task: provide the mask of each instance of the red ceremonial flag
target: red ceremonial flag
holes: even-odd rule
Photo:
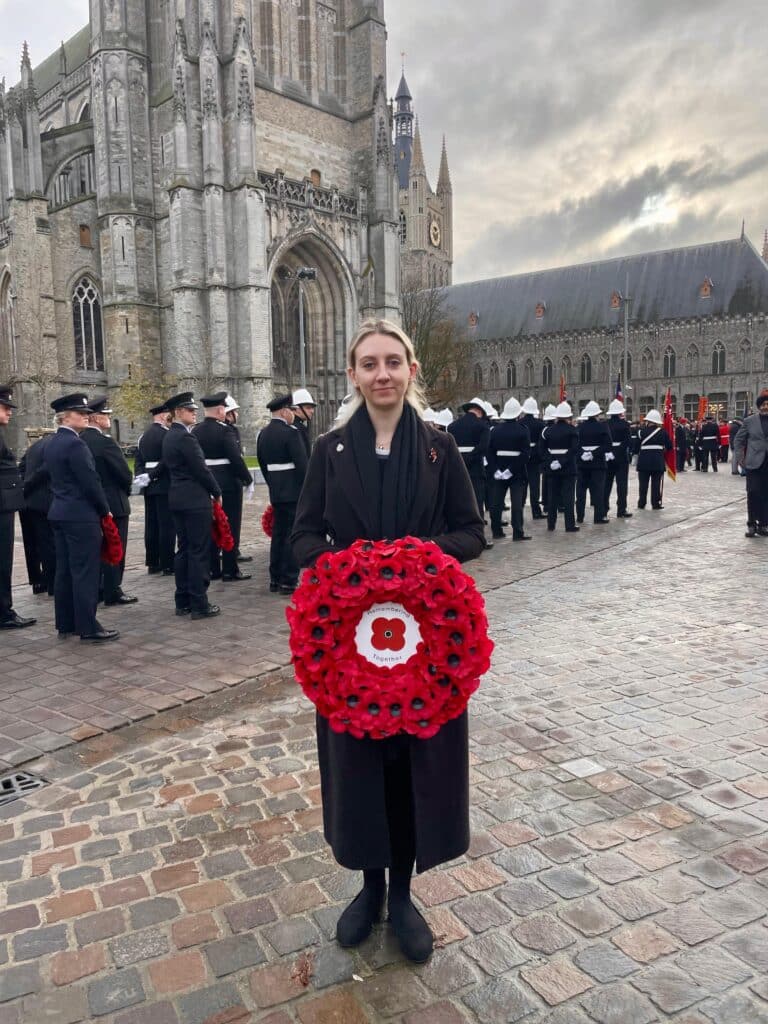
[[[663,422],[664,428],[672,443],[672,449],[665,451],[666,472],[673,481],[676,481],[676,464],[677,462],[675,440],[675,430],[672,411],[671,387],[669,387],[666,394],[665,401]]]
[[[560,379],[560,383],[559,402],[562,403],[566,401],[567,399],[566,384],[564,374],[561,373]]]

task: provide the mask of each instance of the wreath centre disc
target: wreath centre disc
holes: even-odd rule
[[[355,642],[358,653],[369,662],[378,667],[395,667],[406,663],[416,652],[422,636],[418,621],[402,605],[391,603],[381,603],[371,606],[360,618],[355,633]]]

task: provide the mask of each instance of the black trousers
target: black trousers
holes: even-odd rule
[[[566,528],[573,528],[575,524],[574,499],[576,480],[575,476],[570,475],[566,476],[560,474],[560,470],[547,474],[548,483],[547,512],[548,527],[555,528],[559,508],[563,507]]]
[[[10,511],[0,511],[0,621],[10,617],[12,613],[12,578],[14,543],[14,513]]]
[[[175,597],[176,608],[190,608],[194,611],[205,611],[208,606],[207,592],[210,580],[210,550],[212,515],[212,509],[208,508],[179,511],[173,511],[173,518],[178,541],[178,547],[174,562],[175,582],[176,586]]]
[[[527,469],[528,475],[528,480],[527,487],[530,500],[531,513],[537,516],[541,514],[541,482],[542,472],[540,463],[533,463],[529,462]]]
[[[614,481],[616,485],[617,505],[617,513],[621,515],[627,511],[628,482],[629,464],[625,463],[618,464],[615,460],[608,463],[606,468],[604,509],[607,514],[610,507],[610,498]]]
[[[293,553],[290,537],[293,527],[296,511],[296,503],[278,503],[273,505],[274,515],[274,522],[270,548],[270,581],[274,584],[292,586],[296,584],[299,572],[299,567]]]
[[[101,628],[96,615],[101,567],[100,554],[102,539],[101,523],[84,522],[54,521],[52,525],[55,539],[56,557],[56,571],[54,591],[56,628],[61,632],[75,632],[83,636],[95,633]]]
[[[702,448],[702,468],[704,472],[708,471],[710,460],[714,472],[718,472],[718,448],[712,446]]]
[[[123,547],[123,559],[116,565],[101,564],[101,595],[106,603],[115,602],[122,594],[122,583],[124,572],[128,533],[129,516],[114,516],[114,521],[121,539]]]
[[[173,518],[168,506],[168,493],[144,494],[145,511],[145,528],[144,532],[145,552],[145,564],[151,568],[163,570],[173,570],[175,553],[176,535]]]
[[[483,517],[486,504],[486,481],[483,471],[479,473],[470,473],[470,478],[474,491],[480,514]]]
[[[228,519],[235,544],[231,551],[221,551],[211,542],[211,575],[216,577],[222,573],[226,575],[234,575],[238,572],[237,555],[239,549],[242,515],[243,496],[242,487],[235,490],[226,490],[222,492],[222,507]]]
[[[748,470],[746,477],[747,507],[747,521],[748,525],[768,527],[768,458],[766,458],[761,467],[755,470]]]
[[[583,520],[585,513],[587,492],[590,496],[590,502],[593,507],[595,521],[604,518],[605,485],[606,472],[604,468],[592,468],[586,469],[579,467],[576,488],[576,515],[579,520]]]
[[[30,585],[44,585],[49,595],[53,596],[56,564],[54,535],[46,513],[31,509],[26,509],[19,512],[28,577]]]
[[[651,495],[651,504],[653,508],[657,508],[661,507],[662,497],[662,483],[664,475],[664,471],[650,473],[646,471],[638,470],[639,495],[638,498],[638,508],[645,508],[647,501],[648,487],[650,481]]]
[[[520,536],[524,534],[524,522],[523,513],[527,484],[525,480],[514,479],[500,481],[494,480],[490,510],[490,515],[492,530],[496,533],[501,532],[502,528],[501,524],[503,508],[507,493],[509,490],[511,509],[511,522],[514,536]]]
[[[686,451],[684,447],[676,449],[676,468],[677,472],[681,472],[685,471],[686,459]]]

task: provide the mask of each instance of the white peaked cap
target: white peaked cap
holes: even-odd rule
[[[534,397],[528,397],[524,402],[522,406],[522,412],[526,414],[539,415],[539,407]]]
[[[618,399],[614,399],[610,404],[608,410],[608,415],[620,415],[625,413],[625,408],[623,403]]]
[[[559,419],[562,418],[572,418],[573,414],[572,408],[568,402],[560,402],[555,411],[555,418]]]
[[[544,411],[543,419],[548,422],[553,421],[556,417],[556,407],[552,404],[548,404]]]
[[[442,426],[447,427],[453,422],[454,418],[452,412],[448,407],[436,413],[435,422]]]
[[[644,416],[644,420],[661,426],[663,423],[662,417],[659,411],[655,409],[652,409]]]
[[[309,391],[304,387],[293,392],[292,401],[293,406],[304,405],[314,405],[316,404]]]
[[[232,396],[228,395],[227,396],[224,402],[226,411],[234,411],[240,409],[239,405]]]
[[[431,423],[436,423],[437,412],[429,407],[421,412],[421,417],[424,422]]]
[[[584,419],[599,415],[602,411],[599,405],[596,401],[589,401],[581,412],[580,417]]]
[[[519,402],[516,398],[512,397],[506,403],[501,414],[501,419],[508,420],[513,420],[518,418],[521,414],[523,410]]]

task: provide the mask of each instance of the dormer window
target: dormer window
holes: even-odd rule
[[[700,298],[710,298],[712,294],[713,286],[712,278],[705,277],[699,288],[699,294]]]
[[[540,302],[536,304],[535,313],[536,319],[543,319],[546,311],[546,303]]]
[[[468,317],[468,326],[471,328],[477,328],[479,321],[479,314],[475,311],[471,311]]]
[[[622,304],[622,295],[618,291],[614,290],[611,295],[610,304],[610,308],[614,310],[620,309]]]

